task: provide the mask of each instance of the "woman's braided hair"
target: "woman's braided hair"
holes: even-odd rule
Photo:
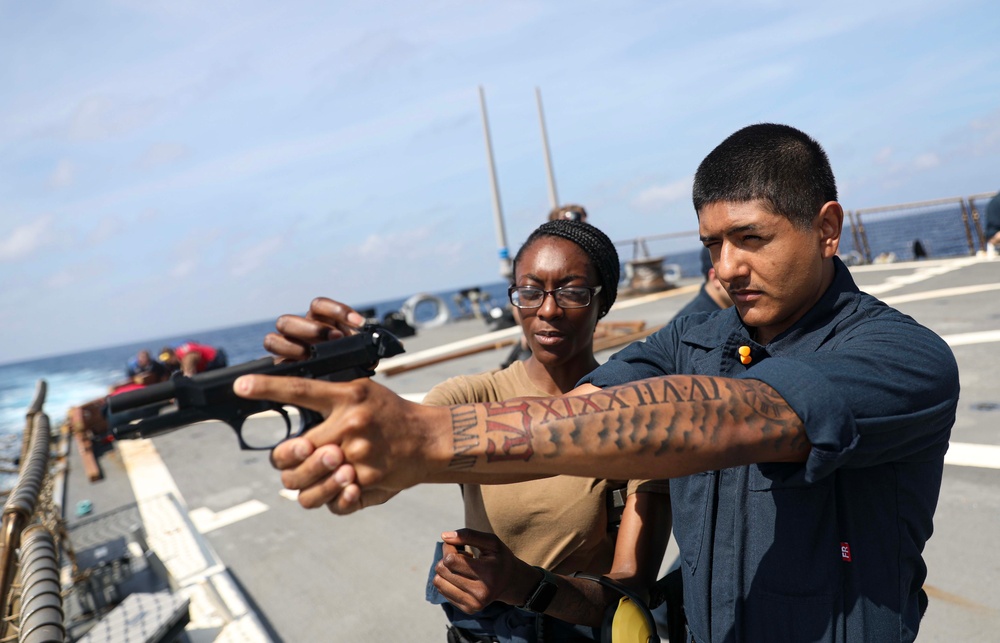
[[[532,232],[516,254],[513,267],[516,275],[516,268],[524,252],[536,241],[545,237],[556,237],[568,240],[580,247],[588,257],[597,274],[601,286],[599,319],[607,314],[616,299],[620,273],[620,266],[618,254],[613,243],[602,231],[590,224],[579,221],[560,219],[546,222]]]

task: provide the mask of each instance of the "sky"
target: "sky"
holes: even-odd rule
[[[513,252],[551,208],[535,90],[542,99],[558,199],[586,205],[592,222],[617,240],[697,228],[690,200],[691,179],[700,160],[730,133],[756,121],[788,123],[816,137],[830,155],[844,208],[852,209],[996,191],[1000,183],[1000,6],[995,0],[802,2],[780,0],[576,1],[268,2],[129,0],[37,3],[0,1],[0,363],[251,323],[305,311],[313,296],[329,296],[355,305],[499,281],[498,245],[479,95],[484,91],[508,248]]]

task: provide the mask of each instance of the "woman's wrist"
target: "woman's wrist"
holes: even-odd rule
[[[544,613],[551,603],[558,589],[558,581],[556,575],[540,567],[535,567],[532,569],[536,572],[533,576],[541,576],[528,592],[523,601],[517,606],[528,611],[538,613]]]

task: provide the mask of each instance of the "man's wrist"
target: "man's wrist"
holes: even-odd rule
[[[426,445],[426,449],[423,454],[429,467],[428,478],[435,481],[462,482],[461,474],[469,469],[472,465],[460,466],[457,461],[461,459],[456,454],[454,419],[452,407],[444,406],[437,406],[431,407],[423,406],[435,415],[428,416],[423,434]],[[460,476],[453,480],[450,476],[456,475]]]

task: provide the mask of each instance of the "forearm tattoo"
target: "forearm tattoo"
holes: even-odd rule
[[[761,439],[777,451],[803,447],[806,441],[801,422],[794,412],[772,388],[760,382],[700,376],[672,376],[645,380],[574,397],[515,399],[510,401],[452,407],[453,455],[449,469],[468,470],[476,464],[481,455],[487,463],[530,460],[537,454],[553,456],[574,451],[599,449],[643,453],[691,452],[708,448],[738,426],[757,432]]]

